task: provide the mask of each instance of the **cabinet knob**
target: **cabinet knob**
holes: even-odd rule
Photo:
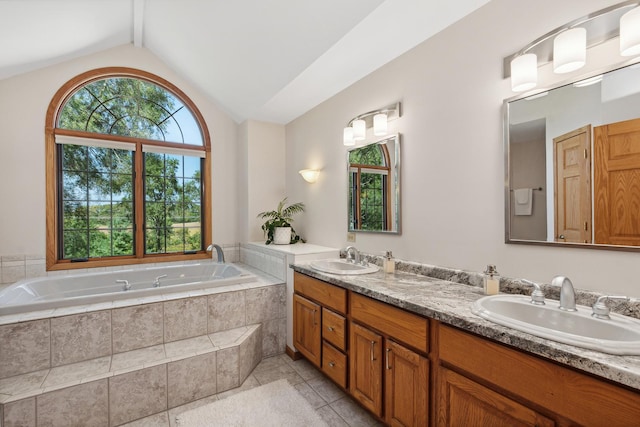
[[[333,367],[335,366],[335,362],[331,361],[333,362],[330,362],[328,363],[329,367]]]
[[[334,330],[334,328],[330,326],[327,327],[328,331],[333,332]]]

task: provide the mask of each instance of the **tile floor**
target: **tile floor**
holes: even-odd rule
[[[300,392],[317,411],[330,427],[351,427],[382,426],[384,425],[372,417],[341,390],[304,359],[294,361],[284,354],[264,359],[254,370],[241,387],[212,396],[139,420],[123,425],[127,427],[175,427],[175,417],[180,413],[224,398],[242,391],[281,379],[286,379],[297,388]]]

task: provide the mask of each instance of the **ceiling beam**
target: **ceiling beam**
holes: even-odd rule
[[[143,21],[144,11],[144,0],[133,0],[133,43],[135,47],[141,48],[143,45],[143,27],[144,19]]]

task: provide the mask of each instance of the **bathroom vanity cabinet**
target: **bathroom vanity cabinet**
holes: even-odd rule
[[[296,349],[372,413],[391,426],[456,426],[463,425],[534,426],[605,425],[609,427],[640,425],[640,392],[544,358],[413,313],[363,295],[295,272],[294,339]]]
[[[350,393],[364,406],[391,425],[410,426],[422,426],[427,424],[429,404],[428,393],[429,376],[428,343],[429,320],[395,307],[355,293],[350,293],[350,315],[351,319],[350,340]]]
[[[301,354],[325,373],[331,379],[347,391],[366,408],[390,425],[407,426],[425,426],[428,421],[429,396],[428,391],[429,378],[428,343],[428,320],[392,306],[307,276],[296,273],[294,285],[294,345]]]
[[[640,424],[640,393],[625,388],[549,361],[544,359],[445,325],[440,324],[438,328],[438,359],[436,399],[434,403],[437,408],[438,425],[453,426],[465,424],[470,425],[490,425],[559,426],[569,425],[602,426],[631,426]]]
[[[295,272],[293,306],[293,340],[295,348],[312,363],[343,388],[347,387],[346,321],[347,307],[347,291],[341,288]]]

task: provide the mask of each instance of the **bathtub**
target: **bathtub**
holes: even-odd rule
[[[105,272],[59,276],[52,276],[22,280],[0,291],[0,316],[62,307],[77,306],[156,295],[219,287],[229,285],[257,281],[255,276],[233,265],[221,263],[205,262],[193,264],[127,269]],[[115,281],[125,281],[128,285],[125,291],[125,283]]]

